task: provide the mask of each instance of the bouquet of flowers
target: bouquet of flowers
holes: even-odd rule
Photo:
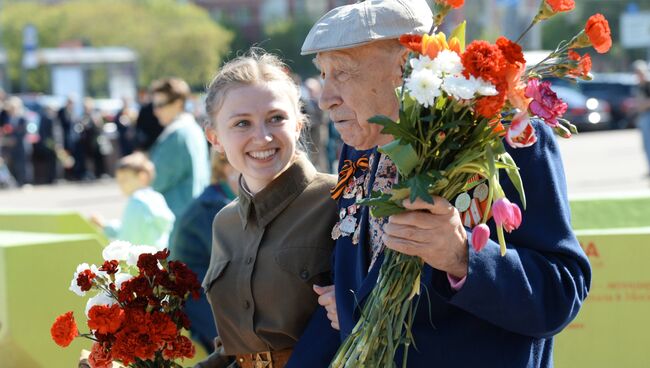
[[[94,341],[88,360],[92,368],[112,367],[113,360],[129,367],[182,367],[174,360],[194,357],[195,349],[190,339],[182,334],[183,329],[188,329],[190,321],[181,309],[189,296],[199,297],[200,285],[195,274],[182,262],[168,261],[169,251],[165,249],[161,251],[151,246],[135,246],[123,241],[116,241],[108,245],[103,251],[104,263],[99,267],[85,263],[78,266],[71,281],[70,290],[82,297],[90,292],[96,294],[87,301],[86,309],[87,323],[90,332],[81,334],[71,311],[59,316],[51,327],[51,336],[58,345],[66,348],[75,337],[81,336]]]
[[[472,200],[466,192],[480,184],[480,210],[465,214],[462,219],[465,225],[472,228],[472,245],[477,252],[484,247],[490,235],[490,228],[485,224],[491,218],[495,223],[502,256],[506,251],[504,233],[517,229],[522,221],[521,209],[506,197],[498,179],[504,171],[519,193],[522,206],[526,205],[524,187],[515,162],[505,149],[504,142],[515,148],[532,146],[537,141],[531,118],[543,120],[559,136],[567,138],[576,133],[576,127],[562,117],[568,105],[560,100],[543,78],[550,76],[571,79],[590,79],[591,60],[588,54],[581,55],[575,50],[591,46],[599,53],[607,52],[611,46],[611,35],[607,20],[600,13],[591,16],[582,31],[570,40],[561,42],[546,58],[536,65],[527,65],[519,41],[532,26],[559,13],[573,10],[574,0],[542,0],[538,12],[525,32],[514,42],[502,36],[493,44],[483,40],[474,41],[465,47],[465,23],[459,24],[448,37],[442,32],[435,32],[448,12],[463,5],[464,0],[434,0],[434,26],[430,34],[401,36],[400,42],[412,51],[404,71],[404,83],[396,92],[400,102],[399,121],[393,121],[385,116],[375,116],[369,121],[383,126],[382,133],[393,135],[394,141],[378,149],[394,162],[398,170],[399,180],[388,194],[374,193],[360,204],[371,206],[371,214],[376,217],[389,216],[406,210],[400,205],[405,198],[433,203],[433,194],[452,200],[460,212],[468,211]],[[423,260],[387,249],[376,285],[364,305],[359,322],[341,347],[332,363],[332,367],[392,367],[396,350],[403,344],[405,365],[409,346],[414,343],[410,328],[415,313],[414,296],[420,294],[420,277]]]

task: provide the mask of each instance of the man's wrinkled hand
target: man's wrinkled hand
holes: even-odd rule
[[[468,264],[467,234],[457,209],[444,198],[435,196],[433,205],[418,198],[414,203],[406,199],[403,204],[409,211],[396,215],[390,216],[388,223],[384,227],[384,233],[383,238],[385,245],[389,248],[402,253],[421,257],[428,265],[458,278],[466,277]]]

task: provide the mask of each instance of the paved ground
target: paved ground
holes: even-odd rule
[[[571,197],[600,196],[629,196],[641,194],[650,195],[650,179],[641,144],[640,132],[636,130],[612,131],[583,133],[568,140],[561,140],[560,144],[567,176],[568,190]],[[48,186],[39,186],[8,190],[0,190],[0,209],[62,209],[75,210],[87,216],[96,212],[107,218],[119,218],[125,202],[113,180],[103,180],[98,182],[81,184],[67,183]]]

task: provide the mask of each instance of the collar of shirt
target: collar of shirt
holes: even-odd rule
[[[301,154],[292,165],[266,187],[261,191],[256,194],[251,194],[240,176],[240,192],[238,204],[238,210],[244,230],[250,223],[254,223],[259,227],[265,227],[287,207],[294,199],[300,195],[303,191],[315,177],[318,172],[304,154]]]

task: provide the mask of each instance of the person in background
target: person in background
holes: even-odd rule
[[[190,94],[190,89],[186,82],[177,78],[168,78],[156,81],[152,84],[153,104],[154,112],[164,129],[151,148],[150,157],[156,168],[157,175],[152,185],[153,189],[161,193],[175,216],[179,217],[189,205],[203,190],[209,183],[209,174],[208,149],[204,134],[193,116],[184,110],[186,100]]]
[[[646,161],[648,165],[648,171],[646,175],[650,176],[650,78],[647,61],[642,60],[636,60],[633,64],[633,69],[639,80],[638,93],[636,107],[638,112],[637,125],[641,131],[641,134],[646,156]]]
[[[183,262],[196,274],[198,279],[202,281],[205,276],[209,265],[212,246],[212,224],[215,216],[221,209],[235,198],[238,185],[239,174],[228,162],[225,156],[213,150],[211,160],[211,183],[198,198],[193,201],[181,217],[177,220],[175,233],[170,243],[170,259],[175,259]],[[192,338],[199,343],[211,354],[214,349],[214,340],[217,334],[212,312],[204,293],[199,300],[190,299],[186,302],[185,310],[191,322],[190,329]]]
[[[142,153],[137,152],[119,159],[116,171],[116,180],[121,191],[128,199],[121,220],[114,220],[107,223],[98,215],[91,215],[91,222],[102,228],[107,237],[113,240],[121,240],[140,245],[150,245],[162,250],[167,247],[170,234],[175,217],[167,205],[162,195],[152,189],[150,185],[156,174],[153,163]]]
[[[21,186],[29,182],[30,171],[28,165],[28,148],[26,139],[27,131],[27,121],[24,115],[24,107],[22,101],[17,96],[12,96],[6,101],[5,108],[7,115],[7,121],[4,126],[6,148],[8,152],[8,167],[10,171],[15,179],[17,185]]]
[[[320,97],[321,89],[321,84],[316,78],[307,78],[304,82],[306,96],[303,96],[305,112],[310,120],[310,139],[313,146],[310,153],[310,159],[319,170],[329,172],[331,168],[327,161],[325,145],[327,134],[323,131],[327,122],[326,116],[317,104]]]
[[[134,149],[141,151],[148,151],[162,132],[164,128],[160,123],[154,112],[150,94],[146,89],[141,89],[138,94],[138,101],[140,108],[135,125]]]
[[[32,155],[34,167],[34,184],[51,184],[56,181],[57,173],[57,159],[56,150],[59,148],[60,144],[57,140],[61,135],[56,133],[57,127],[55,123],[56,117],[56,111],[50,106],[46,105],[40,115],[40,120],[38,129],[39,139],[33,146],[33,153]]]
[[[120,152],[119,155],[122,157],[131,154],[133,151],[133,146],[135,135],[135,124],[138,114],[131,106],[131,102],[129,98],[125,97],[122,100],[122,108],[117,113],[114,118],[114,123],[116,124],[118,135],[118,140]]]

